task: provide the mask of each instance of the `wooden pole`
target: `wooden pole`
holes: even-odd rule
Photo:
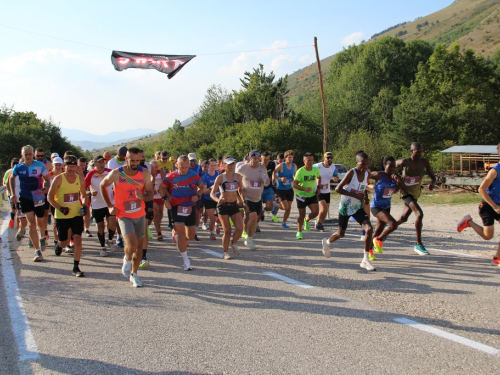
[[[326,108],[324,95],[323,84],[323,80],[321,66],[318,52],[317,41],[317,37],[314,37],[314,44],[319,74],[320,88],[321,97],[322,101],[323,119],[324,136],[323,141],[323,152],[324,154],[327,150],[327,127]]]

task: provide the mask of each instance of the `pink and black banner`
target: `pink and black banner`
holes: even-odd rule
[[[149,69],[155,69],[163,73],[167,74],[168,78],[170,79],[176,74],[192,59],[197,55],[172,55],[156,54],[136,53],[117,51],[112,52],[111,60],[114,67],[117,71],[122,71],[130,68]]]

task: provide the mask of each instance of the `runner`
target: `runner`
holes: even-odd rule
[[[49,172],[50,178],[50,184],[52,185],[53,181],[56,177],[64,172],[63,167],[63,162],[62,158],[58,157],[55,157],[52,161],[53,166],[53,170]],[[59,237],[57,231],[56,222],[54,218],[54,220],[52,224],[54,237],[54,246],[59,241]],[[55,210],[54,206],[50,205],[51,215],[55,218]],[[71,249],[71,254],[73,251],[73,249]],[[66,248],[69,249],[69,247]]]
[[[215,181],[220,174],[220,173],[216,171],[217,165],[217,161],[212,158],[208,160],[209,164],[209,168],[207,172],[203,176],[202,181],[206,189],[203,191],[202,200],[209,223],[208,228],[210,232],[210,240],[216,240],[216,224],[215,210],[217,206],[217,202],[211,196],[212,187],[214,186]],[[218,194],[216,191],[216,195]]]
[[[396,162],[396,167],[403,167],[403,175],[409,193],[414,197],[414,201],[405,206],[400,218],[397,223],[399,225],[405,223],[413,211],[415,215],[416,244],[413,251],[420,255],[429,255],[429,254],[422,242],[421,236],[422,232],[424,214],[417,201],[421,193],[424,174],[425,169],[432,180],[427,189],[433,191],[436,180],[432,167],[427,159],[422,158],[423,148],[419,142],[414,142],[411,146],[411,157],[406,159],[401,159]]]
[[[294,150],[289,150],[285,152],[284,157],[285,162],[278,165],[274,171],[274,180],[277,181],[276,193],[279,206],[275,207],[272,218],[272,222],[279,222],[277,215],[278,207],[285,211],[283,217],[282,223],[281,225],[283,229],[290,229],[287,223],[291,210],[294,198],[294,192],[292,184],[297,167],[295,163],[293,163],[294,155]]]
[[[240,255],[239,249],[237,243],[241,236],[243,229],[243,222],[241,214],[239,212],[239,207],[243,205],[243,201],[238,192],[240,186],[242,186],[242,179],[240,175],[235,172],[236,161],[232,157],[228,156],[223,161],[225,172],[218,176],[215,181],[210,193],[212,199],[217,202],[217,209],[219,213],[219,219],[223,227],[224,233],[222,239],[222,243],[224,252],[223,259],[227,260],[231,259],[229,252],[229,247],[230,243],[234,255]],[[230,219],[235,228],[231,242],[231,226]],[[217,196],[217,191],[220,191],[220,196]]]
[[[126,159],[127,151],[127,147],[123,146],[120,146],[118,150],[118,155],[117,153],[116,157],[112,158],[108,161],[107,168],[111,169],[112,170],[121,167],[125,166],[127,164]]]
[[[483,199],[482,203],[479,206],[479,215],[482,219],[483,227],[473,221],[470,215],[466,215],[459,223],[457,227],[458,232],[462,232],[465,228],[470,227],[481,237],[487,241],[493,238],[494,234],[494,221],[500,222],[500,165],[498,162],[489,170],[487,175],[479,187],[479,193]],[[500,266],[500,241],[497,250],[491,262],[494,265]],[[497,151],[500,156],[500,143],[497,146]]]
[[[15,165],[19,164],[19,159],[14,157],[11,161],[11,168],[6,175],[6,180],[4,179],[6,182],[6,188],[8,192],[10,203],[10,194],[15,195],[17,199],[17,204],[11,204],[11,214],[10,212],[11,219],[9,222],[9,227],[14,229],[14,225],[10,226],[10,222],[15,223],[16,212],[17,214],[17,224],[18,230],[15,237],[17,241],[20,241],[25,234],[27,225],[28,225],[26,217],[24,213],[22,213],[19,201],[19,196],[20,184],[18,175],[15,178],[15,189],[12,193],[10,190],[10,184],[8,183],[10,176],[12,173],[12,169]],[[15,213],[13,218],[12,211]]]
[[[84,217],[88,209],[86,202],[86,195],[85,180],[76,173],[77,167],[77,158],[74,156],[67,156],[64,160],[65,169],[63,173],[55,177],[48,193],[48,199],[50,203],[55,209],[55,218],[56,226],[59,237],[59,241],[55,244],[54,249],[56,256],[60,256],[64,247],[66,246],[69,240],[68,232],[71,230],[73,241],[75,245],[74,252],[74,256],[73,275],[77,277],[84,277],[85,273],[80,270],[79,266],[82,250],[82,241],[81,237],[84,227]]]
[[[164,238],[162,234],[161,222],[163,218],[164,212],[164,203],[160,194],[160,187],[164,178],[166,174],[161,170],[159,170],[157,161],[151,161],[152,175],[154,178],[154,188],[153,190],[154,194],[153,198],[154,208],[154,215],[153,220],[155,227],[158,241],[163,241]]]
[[[316,229],[320,231],[324,230],[323,224],[326,218],[329,211],[330,206],[331,194],[331,188],[330,181],[333,179],[335,182],[339,182],[338,173],[334,164],[333,163],[333,155],[331,152],[327,152],[324,154],[324,158],[323,162],[314,165],[319,169],[321,178],[320,185],[320,193],[318,197],[318,201],[320,210],[316,225]]]
[[[154,206],[153,199],[145,202],[146,227],[145,228],[147,234],[144,238],[143,244],[142,259],[139,268],[147,268],[151,265],[147,257],[147,250],[149,241],[153,236],[149,227],[153,221],[154,215]],[[145,154],[143,150],[139,150],[140,166],[147,169],[151,173],[151,164],[145,160]],[[154,179],[152,173],[151,175],[151,181],[154,185]]]
[[[266,168],[260,163],[261,156],[260,152],[256,150],[252,150],[249,154],[249,162],[242,165],[236,169],[236,173],[242,176],[242,185],[239,186],[240,197],[244,201],[246,214],[244,225],[244,231],[242,237],[245,238],[245,245],[251,250],[255,250],[256,246],[253,239],[262,209],[262,194],[264,187],[269,181]]]
[[[189,164],[189,169],[195,173],[199,176],[201,181],[203,175],[202,168],[199,164],[196,163],[197,159],[196,154],[194,153],[190,153],[188,154]],[[200,241],[197,235],[198,229],[200,222],[202,206],[202,204],[201,200],[200,200],[196,202],[196,216],[195,231],[194,240],[199,241]]]
[[[52,165],[51,160],[47,160],[45,157],[45,153],[43,148],[36,148],[35,151],[35,156],[36,160],[43,163],[48,171],[52,171]],[[49,223],[49,218],[50,206],[47,199],[47,194],[45,194],[45,210],[44,217],[45,225],[46,229]],[[45,231],[45,236],[47,241],[49,240],[49,236],[47,228]]]
[[[87,209],[88,207],[87,213],[84,219],[85,229],[85,233],[87,237],[92,237],[92,235],[90,231],[91,218],[90,205],[91,201],[89,193],[91,192],[87,191],[87,194],[88,198],[86,202],[87,202]],[[89,172],[87,163],[87,159],[84,157],[80,157],[78,160],[78,165],[82,170],[82,171],[84,178],[86,177]]]
[[[177,247],[183,258],[184,266],[184,270],[188,271],[192,270],[190,261],[187,254],[187,239],[191,240],[195,238],[196,212],[195,207],[197,202],[200,201],[200,192],[204,190],[204,186],[199,175],[190,170],[190,158],[184,155],[180,155],[177,162],[178,171],[169,173],[164,179],[160,189],[166,209],[171,209],[174,223],[173,240],[176,241]]]
[[[107,164],[112,158],[112,156],[110,152],[109,151],[105,151],[107,152],[104,152],[103,156],[106,161],[106,166],[105,164],[106,169],[108,167]]]
[[[276,168],[275,162],[270,160],[270,155],[267,151],[262,153],[261,158],[261,164],[266,168],[269,180],[269,184],[265,184],[262,196],[262,201],[265,206],[261,213],[260,218],[263,222],[265,217],[264,212],[265,210],[270,214],[274,207],[273,205],[275,200],[275,185],[273,175]]]
[[[33,146],[27,145],[22,148],[21,152],[24,161],[14,166],[9,181],[11,192],[15,192],[15,177],[18,176],[20,185],[19,200],[11,193],[10,199],[12,204],[20,203],[21,211],[25,214],[28,221],[29,237],[35,249],[35,254],[34,261],[38,262],[43,260],[42,251],[46,250],[46,237],[44,236],[46,229],[46,223],[44,218],[45,212],[45,195],[49,186],[49,177],[47,169],[43,163],[34,160]],[[40,238],[37,232],[37,224],[40,231]]]
[[[367,201],[366,187],[368,182],[368,174],[369,158],[367,154],[361,151],[356,154],[356,167],[350,170],[335,189],[337,193],[342,194],[339,206],[339,226],[338,231],[329,237],[322,240],[322,247],[323,255],[328,258],[331,256],[330,249],[330,244],[339,239],[344,237],[351,216],[363,227],[366,233],[365,238],[364,257],[359,266],[369,271],[374,271],[376,270],[369,260],[369,251],[371,246],[373,229],[367,214],[363,207],[363,201]]]
[[[169,173],[173,171],[173,164],[172,162],[168,156],[168,152],[167,151],[163,151],[159,153],[159,158],[157,159],[158,163],[159,170],[163,171],[165,174]]]
[[[308,152],[303,155],[304,166],[299,169],[295,175],[293,182],[293,188],[296,189],[296,200],[299,213],[297,221],[298,229],[296,235],[296,239],[302,240],[302,225],[304,225],[304,230],[308,232],[310,231],[310,220],[314,219],[318,214],[319,210],[317,196],[320,191],[319,181],[320,179],[320,173],[318,168],[314,166],[314,156]],[[310,208],[310,213],[306,217],[306,207]]]
[[[147,169],[140,166],[139,149],[135,147],[128,149],[126,156],[126,164],[119,168],[112,170],[104,179],[100,185],[101,194],[104,199],[109,210],[110,215],[116,215],[120,227],[125,240],[124,255],[122,270],[122,274],[129,279],[134,287],[141,287],[142,283],[137,274],[138,269],[142,258],[143,241],[145,232],[145,205],[144,201],[151,200],[153,196],[153,188],[151,180],[151,174]],[[107,193],[107,188],[114,183],[114,193],[115,203],[113,204]]]
[[[109,252],[116,252],[116,248],[113,242],[113,238],[116,231],[116,216],[110,214],[109,209],[101,193],[100,185],[103,180],[111,171],[111,169],[105,167],[106,160],[101,154],[93,158],[94,169],[92,170],[86,175],[85,180],[86,188],[90,190],[92,213],[92,215],[97,225],[98,234],[97,235],[99,242],[101,246],[99,255],[102,257],[107,257],[108,255],[106,248],[107,244]],[[107,189],[108,196],[112,205],[114,205],[114,194],[111,184]],[[105,238],[105,219],[106,219],[108,231],[108,239]]]
[[[12,170],[15,165],[19,164],[19,158],[12,158],[11,161],[11,168],[6,171],[3,177],[3,185],[7,191],[9,204],[11,208],[9,224],[9,228],[14,228],[15,226],[16,213],[17,211],[16,205],[11,203],[10,200],[10,195],[18,195],[13,192],[11,193],[10,189],[9,178],[11,174]],[[15,183],[18,184],[18,178]]]

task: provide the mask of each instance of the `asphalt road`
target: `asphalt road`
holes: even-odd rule
[[[193,242],[188,250],[194,271],[183,272],[181,258],[171,241],[151,241],[148,254],[152,264],[149,269],[138,271],[145,287],[135,289],[121,274],[122,254],[116,253],[107,258],[99,258],[97,237],[85,238],[81,268],[88,276],[82,279],[71,276],[72,257],[64,254],[57,258],[48,247],[42,263],[31,262],[35,251],[28,249],[26,237],[19,243],[14,240],[15,230],[3,227],[0,300],[0,374],[328,374],[379,373],[390,374],[488,374],[497,373],[500,362],[500,329],[498,324],[500,269],[489,264],[489,259],[436,251],[426,258],[412,252],[413,235],[410,224],[389,238],[384,252],[375,262],[378,271],[370,273],[359,267],[362,254],[359,225],[352,223],[346,237],[332,245],[332,258],[323,258],[319,241],[327,234],[314,231],[304,233],[304,241],[295,240],[295,231],[282,229],[267,218],[261,225],[262,233],[255,236],[256,252],[243,249],[242,256],[226,262],[215,255],[222,255],[220,240],[211,241],[207,232],[199,231],[200,242]]]

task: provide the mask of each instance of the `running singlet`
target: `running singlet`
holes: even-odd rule
[[[123,176],[125,173],[122,166],[119,168],[120,174],[119,180],[114,189],[115,197],[115,206],[117,210],[116,218],[118,219],[124,217],[132,219],[139,218],[145,215],[145,202],[141,199],[137,198],[136,194],[136,190],[140,190],[144,194],[144,184],[143,169],[140,165],[136,174],[132,176],[130,175]],[[136,184],[130,180],[135,180],[139,184]]]
[[[219,189],[220,193],[227,192],[237,192],[238,190],[239,184],[237,179],[236,178],[232,181],[228,181],[227,178],[226,174],[224,173],[222,178],[222,182],[219,187]]]
[[[487,192],[495,203],[500,205],[500,164],[498,163],[493,166],[493,167],[497,172],[497,177],[487,189]]]
[[[158,171],[155,177],[154,184],[154,194],[153,199],[162,199],[161,194],[160,196],[159,189],[161,184],[163,180],[161,176],[161,175],[160,171]]]
[[[323,194],[327,194],[331,192],[331,189],[330,182],[333,177],[338,175],[338,173],[333,163],[329,167],[325,167],[323,163],[318,163],[314,165],[314,166],[318,168],[320,172],[321,182],[320,180],[320,185],[321,193]]]
[[[67,180],[66,176],[63,172],[61,175],[61,184],[54,198],[55,201],[62,207],[68,207],[69,211],[68,215],[64,215],[63,213],[58,210],[55,210],[55,219],[68,219],[80,216],[80,210],[82,207],[80,200],[81,185],[80,182],[80,176],[76,175],[75,182],[71,183]]]
[[[7,186],[9,178],[11,173],[9,173],[13,170],[11,169],[13,168],[9,169],[5,172],[3,179],[3,185],[6,186]]]
[[[45,194],[40,192],[43,187],[43,177],[48,173],[46,168],[42,162],[34,161],[31,165],[27,166],[23,163],[18,164],[13,167],[12,174],[15,176],[19,176],[20,184],[20,197],[36,202],[45,199]]]
[[[217,171],[216,170],[213,176],[212,176],[208,173],[204,174],[202,180],[203,184],[208,188],[212,187],[214,185],[215,181],[215,179],[221,174]],[[203,200],[212,201],[214,201],[213,200],[210,195],[211,194],[203,194],[202,197]],[[216,195],[218,196],[219,194],[217,191]]]
[[[274,171],[276,167],[276,165],[274,161],[269,161],[268,165],[264,167],[267,169],[267,172],[269,180],[269,185],[265,185],[264,188],[265,189],[272,187],[273,170]]]
[[[197,188],[201,183],[201,177],[192,170],[188,170],[187,174],[181,175],[176,171],[170,173],[164,178],[163,183],[167,188],[171,197],[171,206],[193,206],[197,204],[192,201],[192,197],[197,194]]]
[[[424,168],[422,159],[419,159],[417,168],[414,170],[410,169],[411,158],[407,158],[405,163],[406,165],[404,168],[405,184],[407,187],[409,195],[410,194],[416,199],[420,198],[422,181],[424,174]]]
[[[304,198],[308,198],[312,197],[316,195],[317,179],[321,176],[318,168],[312,165],[312,169],[309,171],[304,167],[299,168],[296,175],[294,179],[299,182],[300,186],[305,188],[310,187],[312,188],[310,192],[300,190],[296,189],[296,195]]]
[[[354,214],[359,210],[363,208],[362,201],[355,198],[345,195],[341,195],[339,207],[339,214],[345,216],[350,216]],[[351,180],[349,184],[343,187],[345,190],[351,192],[365,192],[368,180],[368,171],[365,171],[363,181],[359,182],[357,177],[356,168],[353,168],[353,175]]]
[[[97,191],[97,195],[91,195],[91,205],[93,209],[99,209],[107,207],[106,203],[103,198],[100,189],[100,184],[105,177],[111,172],[111,169],[105,168],[102,174],[98,173],[96,169],[91,170],[85,177],[86,187],[88,189],[92,192]],[[107,189],[109,198],[114,206],[114,196],[113,187],[111,184]]]
[[[292,162],[292,167],[289,169],[287,168],[286,163],[282,163],[282,172],[278,172],[277,174],[278,178],[277,183],[277,189],[280,190],[288,190],[292,189],[293,175],[294,177],[295,171],[295,166]],[[282,177],[286,177],[286,182],[281,181]]]
[[[370,206],[379,208],[384,209],[389,209],[391,206],[391,199],[396,189],[397,185],[396,180],[392,178],[388,178],[385,172],[381,172],[383,177],[376,183],[374,188],[375,194]]]

